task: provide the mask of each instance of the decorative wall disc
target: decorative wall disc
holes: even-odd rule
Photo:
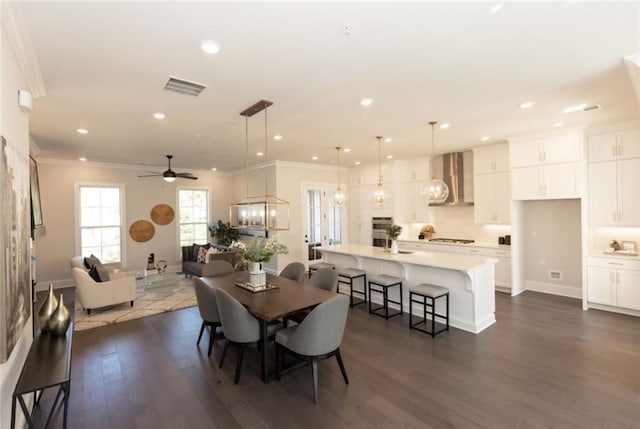
[[[145,242],[149,240],[153,237],[155,233],[155,229],[152,223],[148,221],[144,220],[138,220],[131,225],[129,229],[129,234],[132,239],[137,242]]]
[[[164,204],[158,204],[152,208],[151,213],[151,218],[156,224],[161,225],[166,225],[172,222],[174,218],[174,211],[170,205]]]

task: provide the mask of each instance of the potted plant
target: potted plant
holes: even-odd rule
[[[269,262],[274,254],[284,254],[288,253],[288,249],[286,245],[279,243],[272,239],[255,239],[247,243],[239,243],[240,255],[239,255],[241,262],[248,263],[250,271],[261,271],[261,264],[264,263]]]
[[[386,232],[388,236],[392,241],[391,246],[391,254],[398,254],[398,248],[397,241],[396,241],[398,237],[401,233],[402,231],[402,227],[396,224],[392,224],[388,226],[387,225]]]
[[[239,233],[237,229],[231,227],[230,223],[228,222],[225,224],[222,220],[218,220],[215,224],[209,226],[209,231],[212,238],[216,240],[217,244],[225,246],[230,246],[232,242],[237,241],[239,237]]]

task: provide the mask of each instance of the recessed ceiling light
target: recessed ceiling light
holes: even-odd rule
[[[499,3],[495,5],[490,9],[490,13],[492,14],[495,14],[499,12],[503,7],[503,4],[501,3]]]
[[[215,167],[211,168],[211,171],[215,171],[214,172],[218,170],[216,169],[218,168]]]
[[[273,139],[276,140],[282,140],[283,138],[283,136],[279,134],[277,134],[273,136]]]
[[[490,136],[482,136],[480,140],[484,142],[484,141],[488,141],[490,138]]]
[[[384,139],[384,142],[386,143],[390,143],[394,140],[392,138],[388,137]]]
[[[81,155],[78,159],[78,160],[83,162],[87,161],[87,158],[83,155]]]
[[[265,154],[262,152],[258,152],[255,154],[259,157],[263,156]]]
[[[80,128],[76,130],[77,133],[82,134],[88,134],[88,130],[86,129]]]
[[[442,129],[446,129],[450,127],[450,124],[448,123],[442,123],[439,127]]]
[[[312,156],[312,158],[311,159],[315,161],[316,160],[318,160],[318,156]]]
[[[359,161],[355,161],[355,163],[354,163],[356,166],[361,164],[361,162]]]
[[[386,159],[391,159],[394,157],[392,155],[388,155],[387,154]]]
[[[580,103],[582,104],[572,105],[574,106],[569,106],[563,109],[563,113],[572,113],[582,111],[587,107],[587,103]]]
[[[345,148],[344,147],[343,152],[348,153],[352,150],[349,148]]]
[[[217,42],[210,40],[203,40],[200,45],[201,49],[206,53],[211,54],[217,54],[220,50],[220,46]]]
[[[520,108],[525,109],[527,109],[531,107],[535,104],[533,101],[529,101],[525,102],[524,101],[521,105],[520,103]]]
[[[152,115],[155,119],[156,119],[160,120],[165,119],[166,115],[164,113],[160,112],[157,112]]]
[[[363,106],[369,106],[373,103],[373,99],[371,98],[364,98],[360,100],[360,105]]]
[[[564,124],[564,122],[556,122],[552,124],[552,126],[558,128],[563,126]]]

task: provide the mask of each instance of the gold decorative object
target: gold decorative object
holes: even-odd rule
[[[264,167],[265,175],[264,181],[265,187],[265,195],[250,196],[249,191],[249,145],[248,118],[264,110],[264,162],[268,161],[268,149],[267,108],[274,103],[266,100],[260,100],[240,113],[240,115],[245,117],[245,149],[246,171],[246,197],[230,205],[230,224],[232,228],[268,231],[290,230],[290,202],[269,194],[268,168]]]
[[[65,334],[70,324],[70,313],[64,304],[63,298],[63,294],[60,294],[57,307],[53,313],[50,317],[48,321],[48,328],[50,333],[55,336],[61,336]]]
[[[377,187],[373,194],[374,202],[379,206],[383,206],[385,201],[388,196],[385,192],[383,185],[383,179],[381,171],[381,152],[380,143],[384,136],[376,136],[378,149],[378,175],[379,179]]]
[[[47,297],[41,306],[38,312],[37,318],[38,322],[41,332],[45,333],[49,331],[48,324],[49,319],[56,309],[58,305],[58,301],[53,292],[53,285],[54,284],[50,283]]]
[[[129,229],[129,234],[132,239],[137,242],[145,242],[149,240],[153,237],[155,233],[155,229],[152,223],[148,221],[144,220],[138,220],[131,225]]]
[[[153,222],[159,225],[166,225],[172,222],[175,215],[174,211],[170,205],[164,204],[158,204],[152,208],[150,215]]]

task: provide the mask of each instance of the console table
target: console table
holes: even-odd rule
[[[11,429],[15,429],[16,407],[16,402],[18,402],[27,422],[27,427],[35,428],[34,414],[37,406],[45,390],[51,388],[57,388],[57,392],[46,421],[45,428],[48,426],[61,400],[61,405],[64,409],[63,428],[67,428],[67,415],[70,386],[72,343],[74,325],[73,320],[64,336],[54,336],[47,334],[38,334],[34,339],[29,351],[13,394],[11,417]],[[33,413],[29,411],[24,398],[32,392],[34,396]],[[65,299],[65,304],[73,314],[74,299],[73,294],[68,294],[70,299]]]

